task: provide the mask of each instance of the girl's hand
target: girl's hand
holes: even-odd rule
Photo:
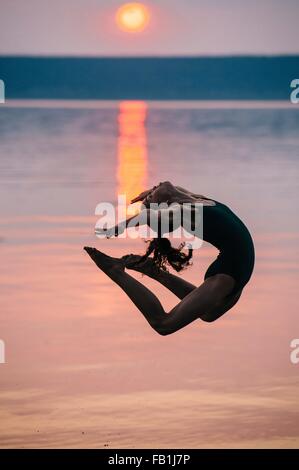
[[[117,227],[107,228],[102,228],[96,227],[95,232],[96,236],[100,238],[104,238],[104,237],[108,239],[114,236],[116,237],[118,236]]]
[[[116,226],[109,228],[104,228],[96,227],[95,232],[97,237],[98,236],[100,238],[106,237],[107,238],[116,237],[122,233],[123,233],[126,227],[126,222],[123,222]]]

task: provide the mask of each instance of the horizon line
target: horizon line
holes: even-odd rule
[[[143,102],[147,104],[150,109],[160,108],[167,109],[177,108],[182,109],[294,109],[294,104],[287,100],[251,100],[233,99],[229,100],[195,99],[187,100],[173,99],[169,100],[147,99],[93,99],[50,99],[19,98],[17,99],[7,99],[2,108],[43,108],[90,109],[113,108],[118,106],[122,102]]]
[[[191,59],[206,58],[210,59],[237,58],[299,58],[299,52],[297,53],[275,53],[271,54],[267,53],[258,54],[254,53],[236,54],[205,54],[197,55],[193,54],[187,55],[182,54],[156,55],[118,55],[103,55],[87,54],[83,55],[67,54],[48,54],[50,55],[42,54],[0,54],[0,58],[21,58],[58,59]]]

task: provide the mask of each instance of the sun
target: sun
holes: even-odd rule
[[[117,10],[116,17],[116,23],[120,29],[126,32],[140,32],[144,30],[148,24],[150,19],[150,13],[148,8],[144,5],[140,3],[128,3],[123,5]]]

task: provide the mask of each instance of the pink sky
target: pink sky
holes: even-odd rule
[[[156,55],[197,54],[201,55],[226,54],[282,54],[299,52],[298,31],[299,4],[297,0],[253,0],[249,1],[227,0],[190,0],[186,2],[179,0],[148,0],[144,2],[152,12],[152,20],[147,30],[137,35],[122,32],[117,29],[114,19],[117,8],[125,2],[117,0],[45,0],[1,0],[0,31],[0,54],[85,55]]]

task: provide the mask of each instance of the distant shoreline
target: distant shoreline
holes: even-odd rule
[[[199,59],[209,59],[213,60],[218,59],[237,59],[256,58],[260,59],[267,58],[299,58],[299,54],[251,54],[232,54],[198,55],[194,54],[186,55],[181,54],[165,55],[124,55],[91,55],[61,54],[52,54],[48,55],[40,54],[0,54],[0,60],[4,58],[10,58],[49,59],[56,59],[101,60],[141,60],[170,60],[177,59],[181,60],[192,59],[198,60]]]
[[[241,100],[250,101],[288,101],[291,93],[290,84],[294,78],[299,78],[299,55],[238,56],[193,56],[187,57],[173,56],[163,57],[83,57],[7,56],[0,56],[0,79],[5,81],[6,99],[73,100],[140,100],[163,101],[178,100],[187,101],[196,100],[237,101]]]

